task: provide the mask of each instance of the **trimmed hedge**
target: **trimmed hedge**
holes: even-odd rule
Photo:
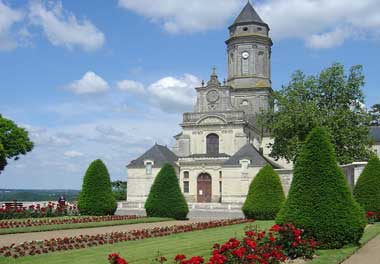
[[[277,224],[292,223],[296,226],[305,229],[306,234],[320,242],[322,248],[340,248],[348,244],[357,244],[362,236],[366,225],[366,221],[364,212],[358,203],[354,200],[349,187],[342,170],[338,167],[334,150],[329,137],[327,130],[323,128],[315,128],[311,132],[301,150],[295,165],[293,179],[287,200],[277,216],[276,220]]]
[[[249,191],[242,209],[245,216],[250,219],[265,220],[273,220],[276,216],[285,200],[285,195],[281,183],[280,179],[278,175],[270,165],[267,165],[259,171],[259,172],[250,184]]]
[[[109,173],[104,163],[99,159],[92,162],[88,168],[85,174],[83,181],[82,189],[79,195],[78,200],[78,206],[81,215],[95,215],[99,216],[104,215],[113,215],[117,208],[117,204],[112,192],[112,190]]]
[[[152,186],[148,197],[146,201],[145,206],[147,216],[152,217],[163,217],[172,218],[180,220],[186,219],[187,215],[189,211],[187,203],[180,189],[179,182],[175,170],[173,166],[169,164],[165,164],[161,169],[156,177]]]
[[[363,207],[366,212],[380,212],[380,162],[379,157],[375,156],[371,158],[364,170],[360,176],[354,189],[354,196],[358,203]]]

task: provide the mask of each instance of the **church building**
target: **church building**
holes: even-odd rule
[[[272,94],[271,79],[271,55],[272,41],[269,35],[270,28],[260,17],[249,2],[246,5],[229,29],[229,37],[226,41],[228,68],[228,79],[221,83],[214,68],[212,72],[209,81],[196,88],[197,98],[193,112],[183,113],[182,132],[175,136],[176,143],[172,149],[156,144],[142,155],[128,164],[128,181],[127,204],[138,204],[139,209],[147,198],[152,184],[157,174],[165,163],[173,165],[176,170],[183,194],[189,203],[210,203],[239,204],[243,203],[248,192],[249,185],[260,169],[267,165],[272,166],[279,174],[285,193],[289,190],[293,176],[292,165],[282,160],[275,161],[269,157],[270,151],[269,144],[273,141],[258,122],[257,117],[261,112],[270,109],[270,98]],[[346,175],[347,180],[352,189],[367,163],[355,162],[341,166]],[[380,157],[380,127],[371,127],[370,134],[375,143],[373,149]]]
[[[193,112],[183,113],[182,132],[175,136],[176,143],[172,150],[157,144],[128,165],[128,185],[127,202],[145,202],[153,182],[161,167],[166,163],[172,164],[176,169],[182,190],[188,202],[205,203],[243,203],[250,183],[260,169],[264,166],[269,165],[286,173],[286,169],[291,169],[291,164],[270,159],[268,145],[271,140],[257,122],[257,115],[270,107],[269,102],[272,93],[271,80],[271,53],[272,41],[269,35],[270,28],[260,17],[249,2],[229,28],[229,37],[227,41],[228,75],[227,81],[221,83],[214,68],[209,81],[196,88],[197,99]],[[281,178],[290,181],[286,176]]]

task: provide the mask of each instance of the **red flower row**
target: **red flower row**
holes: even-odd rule
[[[64,216],[71,215],[69,216],[79,215],[79,209],[75,206],[69,206],[64,205],[64,206],[57,204],[49,202],[47,206],[42,208],[40,204],[35,205],[31,205],[28,207],[18,207],[2,205],[0,209],[0,220],[7,219],[33,218],[51,217]]]
[[[136,216],[85,216],[81,217],[59,218],[53,218],[37,219],[15,220],[6,220],[0,221],[0,229],[17,228],[48,225],[57,225],[70,224],[85,223],[98,222],[117,221],[134,219],[143,218],[142,216]]]
[[[77,249],[121,242],[135,240],[172,235],[173,234],[182,233],[224,226],[253,222],[253,220],[243,219],[233,219],[229,220],[221,220],[189,224],[150,229],[134,230],[127,232],[118,232],[94,235],[93,236],[83,235],[73,237],[57,238],[41,241],[24,242],[24,243],[18,245],[12,244],[12,245],[0,248],[0,255],[7,257],[13,257],[15,258],[28,255],[33,255],[59,251]]]
[[[372,224],[376,222],[380,222],[380,212],[367,212],[366,217],[367,219],[369,224]]]
[[[250,230],[245,233],[245,237],[241,240],[232,238],[222,245],[214,244],[211,256],[206,264],[224,264],[231,263],[254,264],[277,264],[282,263],[289,259],[301,258],[312,259],[315,252],[316,242],[306,239],[302,236],[303,230],[295,228],[292,224],[286,224],[281,226],[275,225],[267,232],[263,231],[261,232]],[[187,259],[186,255],[178,254],[174,259],[174,263],[179,264],[200,264],[205,263],[204,257],[196,256]],[[110,264],[128,264],[126,260],[122,259],[118,254],[110,254],[108,258]],[[164,263],[168,260],[163,256],[159,256],[154,261],[158,263]]]

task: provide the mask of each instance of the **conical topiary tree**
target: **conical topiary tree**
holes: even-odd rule
[[[277,224],[292,223],[301,228],[305,228],[305,234],[313,237],[321,243],[321,247],[326,248],[339,248],[347,244],[357,244],[362,236],[366,223],[364,212],[358,203],[354,200],[342,170],[338,167],[334,150],[327,131],[323,128],[316,128],[312,130],[300,152],[295,165],[293,178],[287,200],[277,216],[276,220]]]
[[[175,170],[171,164],[165,164],[161,169],[156,177],[152,186],[148,197],[145,204],[146,214],[151,217],[165,217],[177,219],[186,219],[187,215],[189,211],[187,203],[180,189],[179,182]]]
[[[112,190],[109,173],[104,163],[99,159],[92,162],[88,168],[85,174],[83,181],[82,189],[79,195],[78,202],[78,207],[82,215],[113,215],[117,208],[117,204],[112,192]]]
[[[354,196],[358,203],[363,207],[366,212],[380,212],[380,161],[378,157],[374,155],[369,161],[367,165],[362,173],[359,178],[354,189]]]
[[[242,209],[244,214],[248,218],[252,219],[265,220],[273,220],[276,216],[282,205],[285,199],[285,195],[282,187],[280,179],[278,175],[269,164],[261,169],[254,179],[250,185],[248,194]]]

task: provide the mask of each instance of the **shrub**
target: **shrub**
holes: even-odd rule
[[[188,212],[188,206],[186,201],[180,189],[179,182],[175,170],[171,164],[165,164],[161,169],[156,177],[152,186],[148,197],[145,204],[146,214],[151,217],[165,217],[179,219],[186,219]]]
[[[374,157],[370,159],[367,165],[362,173],[359,178],[357,182],[353,192],[355,198],[359,204],[363,207],[366,212],[380,212],[380,161],[378,157],[374,156]]]
[[[78,202],[78,206],[82,215],[112,215],[116,212],[117,205],[116,201],[113,195],[110,181],[110,177],[107,169],[104,163],[99,159],[92,162],[86,172],[83,181],[82,189],[79,195]]]
[[[273,169],[270,165],[267,165],[259,171],[259,172],[253,180],[249,187],[249,191],[242,209],[246,217],[251,219],[268,220],[273,220],[276,216],[282,205],[285,199],[285,195],[278,175]]]
[[[338,167],[334,150],[327,131],[323,128],[314,128],[310,134],[301,150],[295,165],[293,179],[287,200],[277,216],[276,221],[278,224],[291,223],[298,227],[305,228],[305,234],[315,238],[320,243],[322,248],[339,248],[347,244],[357,244],[362,236],[366,222],[363,211],[359,204],[354,200],[342,170]]]

